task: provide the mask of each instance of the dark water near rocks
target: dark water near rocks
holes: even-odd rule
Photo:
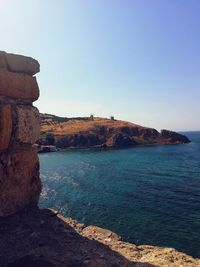
[[[130,149],[110,150],[99,151],[95,150],[72,151],[44,154],[40,154],[41,176],[43,183],[43,190],[40,202],[40,207],[52,207],[58,210],[63,214],[74,218],[89,225],[96,225],[113,230],[119,234],[127,241],[139,244],[150,244],[154,245],[172,247],[196,257],[200,257],[200,132],[189,132],[185,134],[193,141],[189,144],[177,145],[135,147]]]

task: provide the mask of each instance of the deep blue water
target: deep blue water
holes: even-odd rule
[[[187,132],[186,135],[193,141],[189,144],[177,145],[141,146],[128,149],[110,150],[96,150],[72,151],[44,154],[40,154],[41,174],[43,185],[43,190],[40,202],[40,207],[52,207],[58,210],[63,214],[74,218],[89,225],[96,225],[113,230],[122,236],[124,240],[139,244],[149,244],[172,247],[196,257],[200,257],[200,132]]]

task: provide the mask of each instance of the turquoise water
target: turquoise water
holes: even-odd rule
[[[43,190],[40,202],[40,207],[52,207],[58,210],[63,214],[74,218],[89,225],[98,225],[112,230],[118,233],[127,241],[139,244],[151,244],[161,246],[174,247],[195,257],[200,257],[200,132],[189,132],[185,134],[191,139],[192,143],[181,145],[149,146],[115,150],[96,150],[72,151],[44,154],[40,154],[41,174],[43,185]]]

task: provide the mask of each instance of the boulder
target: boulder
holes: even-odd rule
[[[4,69],[0,69],[0,96],[4,96],[14,98],[25,99],[33,101],[37,100],[39,96],[39,90],[37,82],[35,77],[32,77],[28,75],[20,73],[13,73],[8,71]]]
[[[3,105],[5,106],[0,106],[0,152],[3,150],[7,149],[11,138],[12,126],[12,117],[11,106],[9,105]]]
[[[40,66],[37,60],[34,59],[30,57],[19,55],[7,53],[3,51],[0,51],[0,68],[6,68],[10,71],[13,72],[24,73],[30,75],[34,75],[40,71]]]

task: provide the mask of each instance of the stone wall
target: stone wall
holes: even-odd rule
[[[23,208],[30,205],[37,205],[41,189],[41,184],[39,176],[39,164],[37,154],[37,150],[34,145],[39,136],[39,114],[38,109],[32,106],[32,102],[38,99],[39,95],[39,90],[36,79],[34,76],[40,69],[39,63],[32,58],[18,55],[10,54],[0,51],[0,216],[3,217],[10,215]]]

